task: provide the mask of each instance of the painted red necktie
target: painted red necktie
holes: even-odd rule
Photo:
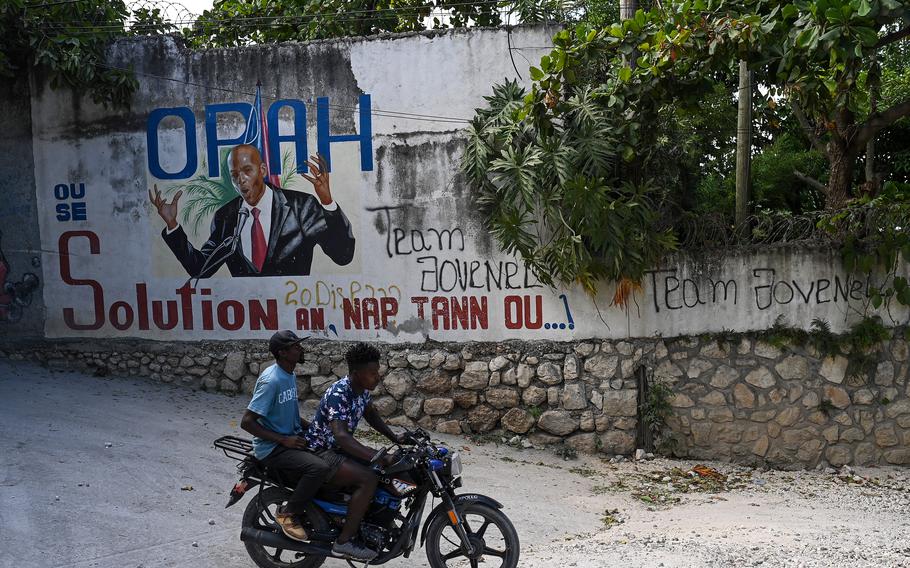
[[[265,260],[267,246],[262,225],[259,218],[260,212],[259,208],[253,207],[252,212],[254,219],[252,227],[252,233],[251,237],[252,245],[252,263],[260,273]]]

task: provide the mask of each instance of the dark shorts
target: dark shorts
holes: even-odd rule
[[[318,471],[323,464],[328,467],[328,472],[324,474],[326,479],[331,479],[336,473],[341,464],[341,460],[327,459],[318,452],[287,448],[279,446],[262,461],[268,467],[280,470],[286,481],[292,484],[297,483],[302,475],[307,475],[311,472],[318,477]]]
[[[339,451],[335,449],[325,449],[323,450],[316,450],[315,455],[323,460],[331,469],[331,476],[333,477],[345,460],[350,458]]]

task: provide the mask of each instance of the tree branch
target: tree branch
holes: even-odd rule
[[[910,36],[910,26],[891,33],[879,39],[875,46],[877,48],[883,47],[890,44],[900,40],[905,37]]]
[[[793,112],[809,140],[814,148],[823,154],[826,154],[826,146],[816,134],[815,130],[809,122],[799,105],[791,99],[791,107]]]
[[[801,181],[820,191],[827,196],[829,192],[828,187],[816,180],[804,174],[797,170],[793,171],[794,176]]]
[[[872,114],[868,119],[857,127],[856,133],[850,142],[850,149],[857,153],[864,148],[867,142],[874,137],[882,130],[903,117],[910,115],[910,97],[902,102],[898,103],[883,111]]]

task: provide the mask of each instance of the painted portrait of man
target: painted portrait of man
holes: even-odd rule
[[[211,221],[211,234],[200,249],[195,247],[178,221],[178,203],[183,191],[177,191],[169,202],[155,186],[148,197],[166,226],[161,233],[163,240],[191,278],[208,278],[225,265],[233,277],[278,276],[306,276],[310,274],[314,251],[317,244],[336,265],[344,266],[353,261],[355,242],[350,221],[332,197],[328,167],[322,156],[313,156],[307,163],[309,174],[299,174],[313,186],[314,194],[280,188],[267,181],[267,167],[255,145],[241,144],[232,149],[227,160],[232,184],[238,195],[217,209]]]

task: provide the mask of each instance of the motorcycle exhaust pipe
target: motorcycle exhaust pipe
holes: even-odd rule
[[[244,527],[241,532],[241,541],[251,541],[267,547],[306,553],[321,556],[333,556],[330,545],[323,543],[316,544],[307,542],[302,542],[291,539],[283,535],[250,527]]]

